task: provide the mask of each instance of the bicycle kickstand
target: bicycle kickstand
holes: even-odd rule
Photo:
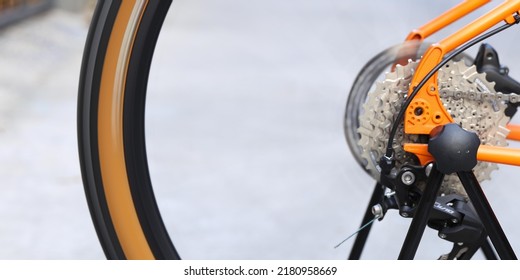
[[[369,224],[361,230],[356,236],[354,243],[349,256],[347,260],[359,260],[361,256],[363,250],[368,238],[368,236],[371,230],[372,224]],[[372,211],[372,207],[377,204],[381,202],[382,197],[384,193],[384,188],[380,183],[376,183],[375,187],[368,205],[361,223],[361,227],[362,227],[371,221],[375,217]]]

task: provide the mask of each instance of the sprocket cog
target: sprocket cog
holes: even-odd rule
[[[487,81],[484,73],[478,73],[475,66],[467,66],[464,61],[451,61],[439,70],[438,77],[439,93],[454,92],[461,93],[455,95],[441,94],[441,100],[445,108],[456,123],[460,124],[462,128],[477,133],[482,143],[497,146],[507,146],[506,138],[509,131],[506,126],[510,119],[505,114],[506,105],[491,98],[486,99],[476,98],[467,92],[477,92],[489,96],[495,96],[494,83]],[[378,181],[380,176],[379,160],[385,151],[391,127],[408,93],[410,83],[418,62],[410,61],[406,66],[397,65],[394,71],[387,73],[382,81],[377,82],[373,91],[369,92],[359,117],[359,125],[358,132],[360,136],[358,144],[361,148],[361,156],[366,162],[365,169]],[[403,151],[403,143],[426,143],[427,136],[405,134],[401,123],[393,144],[397,169],[406,164],[418,164],[418,161],[414,155]],[[440,190],[445,194],[455,193],[466,195],[457,175],[447,175]],[[492,171],[498,169],[495,163],[479,162],[473,170],[479,182],[489,179]]]

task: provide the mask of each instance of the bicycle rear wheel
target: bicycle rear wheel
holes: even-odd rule
[[[171,1],[124,0],[107,0],[98,2],[89,31],[83,58],[79,88],[78,111],[78,124],[79,150],[84,186],[92,218],[105,254],[109,259],[180,259],[163,223],[154,195],[148,168],[144,134],[144,110],[147,84],[150,67],[156,42]]]

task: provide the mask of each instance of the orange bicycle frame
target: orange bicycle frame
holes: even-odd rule
[[[448,37],[430,46],[426,51],[417,68],[410,85],[409,94],[435,66],[440,63],[444,56],[458,47],[476,37],[502,21],[511,24],[515,23],[515,17],[520,11],[520,0],[509,0],[501,4]],[[434,74],[419,91],[406,110],[404,121],[404,129],[407,134],[429,134],[435,127],[454,122],[443,106],[439,95],[437,81],[437,74]],[[410,33],[406,40],[422,40],[485,4],[490,0],[467,0],[433,20]],[[477,159],[483,161],[520,166],[520,149],[481,145],[477,154]],[[416,144],[408,143],[404,145],[405,151],[413,153],[417,156],[422,164],[426,164],[435,160],[427,151],[427,144]],[[511,140],[520,140],[520,125],[508,124],[510,132],[507,138]],[[417,108],[421,108],[419,116],[416,112]]]

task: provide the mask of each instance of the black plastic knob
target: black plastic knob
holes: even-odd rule
[[[470,171],[477,165],[477,151],[480,145],[480,140],[476,133],[465,130],[458,125],[453,123],[438,127],[434,130],[428,144],[428,151],[436,160],[438,170],[445,174],[449,174],[462,171]]]

